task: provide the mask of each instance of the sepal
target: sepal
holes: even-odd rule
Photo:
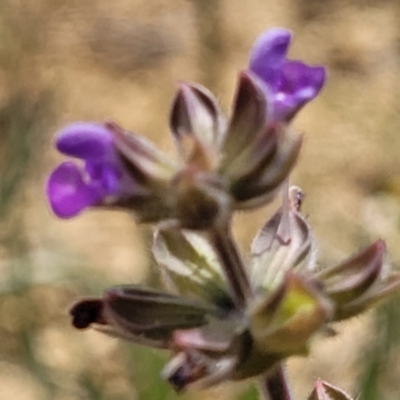
[[[155,232],[152,251],[156,261],[166,282],[171,288],[184,296],[194,296],[206,302],[210,302],[218,305],[222,308],[233,308],[233,303],[216,254],[207,239],[199,233],[184,231],[176,228],[169,227],[165,228],[160,228]]]
[[[230,170],[235,169],[236,159],[243,157],[243,154],[249,153],[249,147],[252,148],[257,137],[265,131],[267,127],[267,101],[259,82],[252,74],[242,72],[239,77],[239,81],[231,119],[228,126],[226,136],[223,144],[221,150],[223,158],[220,168],[221,172],[228,175],[233,175]]]
[[[314,388],[307,400],[354,400],[350,396],[340,389],[322,380],[318,379],[315,383]]]
[[[289,189],[284,191],[284,198],[282,207],[272,216],[258,233],[252,243],[251,248],[252,263],[251,266],[251,281],[255,289],[270,290],[276,287],[282,280],[285,272],[290,271],[306,275],[309,275],[315,268],[316,248],[311,228],[307,221],[301,213],[300,209],[304,194],[300,188],[294,186]]]
[[[161,374],[162,378],[169,382],[174,389],[178,392],[188,389],[203,389],[227,380],[231,377],[234,369],[237,363],[237,358],[234,356],[220,356],[216,359],[209,355],[203,352],[192,349],[190,350],[182,351],[175,355],[165,366]]]
[[[169,189],[171,181],[178,171],[178,166],[171,162],[169,158],[159,150],[153,144],[142,137],[130,132],[125,131],[116,124],[112,122],[107,122],[106,126],[112,133],[116,149],[123,163],[125,172],[133,179],[136,184],[136,188],[132,195],[128,196],[116,196],[110,205],[133,211],[138,221],[143,222],[155,222],[164,219],[170,218],[174,213],[173,207],[174,203]]]
[[[363,312],[378,301],[388,296],[400,287],[400,274],[389,271],[385,265],[386,245],[382,240],[378,240],[352,257],[337,265],[332,267],[323,269],[316,274],[318,279],[323,283],[325,292],[336,303],[336,308],[334,319],[335,321],[349,318]]]
[[[101,332],[153,347],[169,348],[174,331],[181,329],[191,329],[206,325],[211,317],[215,317],[218,311],[214,306],[158,291],[132,285],[115,287],[106,291],[102,298],[95,298],[83,299],[75,303],[70,310],[73,326],[80,330],[91,327]]]
[[[229,191],[235,201],[235,207],[240,209],[245,208],[252,208],[270,202],[296,162],[301,144],[301,137],[288,129],[286,123],[277,123],[271,124],[268,118],[268,105],[263,84],[251,72],[242,72],[240,76],[233,113],[227,129],[226,137],[221,150],[223,157],[219,167],[219,173],[225,177],[229,183]]]
[[[258,348],[266,353],[275,354],[301,354],[307,352],[308,342],[312,335],[317,332],[330,317],[332,313],[332,305],[315,284],[289,272],[285,276],[283,283],[267,297],[257,299],[250,311],[250,331]]]
[[[170,116],[170,127],[173,134],[177,141],[179,147],[186,136],[193,136],[199,139],[205,145],[212,148],[216,148],[220,145],[225,129],[226,122],[217,100],[210,91],[198,84],[192,83],[181,83],[173,103]]]
[[[276,195],[281,186],[288,177],[298,158],[302,142],[302,137],[291,130],[288,126],[281,125],[271,129],[278,129],[275,149],[266,157],[248,174],[243,174],[240,178],[230,181],[230,192],[235,201],[235,205],[237,209],[248,209],[258,207],[271,201]]]
[[[178,166],[171,162],[170,158],[163,153],[154,145],[143,137],[124,130],[115,123],[111,121],[107,121],[105,125],[113,134],[115,146],[123,159],[128,170],[136,181],[141,183],[154,184],[167,181],[177,172]]]

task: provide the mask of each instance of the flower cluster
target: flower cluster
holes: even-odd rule
[[[79,329],[91,328],[144,345],[172,350],[172,357],[161,374],[178,391],[192,387],[207,387],[229,379],[234,380],[264,376],[268,386],[273,386],[282,361],[294,354],[307,354],[311,338],[318,332],[326,332],[331,323],[355,316],[399,288],[400,276],[385,265],[385,244],[380,240],[337,265],[317,268],[317,248],[309,223],[300,211],[304,195],[300,188],[288,185],[288,177],[296,162],[301,146],[301,136],[292,131],[291,122],[299,110],[318,95],[325,82],[325,68],[287,59],[291,36],[287,30],[276,28],[261,34],[251,53],[249,67],[241,72],[231,115],[227,119],[213,95],[201,85],[182,82],[172,105],[170,127],[177,146],[178,159],[172,160],[141,136],[125,131],[113,122],[70,124],[57,135],[56,144],[59,151],[83,162],[65,161],[50,174],[47,186],[47,196],[54,213],[61,218],[72,218],[91,206],[124,209],[134,213],[138,221],[156,224],[152,251],[166,285],[166,292],[132,285],[120,286],[107,290],[102,297],[78,300],[71,308],[72,324]],[[263,226],[253,241],[250,260],[243,261],[231,233],[231,216],[236,211],[258,207],[269,202],[280,193],[282,197],[281,207]],[[348,399],[347,394],[319,380],[308,399]],[[281,397],[271,394],[273,400]]]
[[[205,214],[209,213],[210,224],[222,212],[228,213],[235,209],[259,206],[271,199],[294,165],[300,149],[301,138],[288,128],[288,123],[305,103],[313,99],[322,88],[325,78],[325,69],[319,66],[312,67],[298,61],[291,61],[286,58],[291,36],[287,30],[274,29],[262,35],[255,45],[251,55],[249,68],[241,73],[232,115],[228,121],[221,111],[217,101],[209,91],[197,84],[181,84],[172,108],[170,126],[178,147],[179,159],[173,161],[141,136],[126,132],[113,123],[74,123],[61,130],[56,139],[57,149],[63,154],[82,160],[85,165],[79,166],[72,162],[65,162],[53,171],[48,181],[47,192],[52,210],[61,218],[73,217],[88,207],[95,206],[121,207],[135,212],[139,221],[156,222],[165,219],[179,219],[183,226],[198,224],[198,215],[187,215],[193,212],[192,208],[201,208],[201,218],[204,222]],[[188,202],[196,204],[189,209],[183,206]]]

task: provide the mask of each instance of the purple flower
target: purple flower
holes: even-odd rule
[[[265,32],[257,39],[251,52],[249,70],[264,82],[267,88],[267,96],[270,104],[272,104],[272,110],[270,110],[273,120],[290,120],[302,106],[316,97],[324,85],[326,74],[325,68],[321,66],[310,66],[300,61],[288,60],[286,56],[289,48],[292,35],[290,31],[282,28],[274,28]]]
[[[71,161],[61,163],[51,174],[47,183],[47,195],[51,206],[55,214],[62,218],[69,218],[75,216],[89,206],[100,205],[111,203],[117,198],[128,196],[135,191],[136,185],[134,181],[126,172],[115,147],[113,133],[105,126],[100,124],[77,122],[69,125],[60,132],[56,139],[56,147],[63,154],[74,157],[83,161],[83,166]]]

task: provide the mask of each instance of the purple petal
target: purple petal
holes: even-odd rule
[[[274,28],[261,34],[254,44],[250,57],[250,70],[266,82],[272,84],[276,74],[276,70],[284,63],[287,52],[288,51],[292,35],[290,31],[282,28]]]
[[[274,119],[279,120],[291,118],[298,110],[308,102],[316,97],[324,85],[325,79],[325,68],[318,66],[309,66],[301,62],[288,62],[283,66],[281,78],[273,99],[274,103],[273,113]]]
[[[92,182],[96,182],[103,190],[104,196],[109,195],[121,194],[126,191],[122,186],[123,170],[121,165],[118,162],[112,163],[105,161],[102,160],[98,161],[86,161],[85,169]],[[133,186],[133,181],[127,177],[125,180],[127,183],[131,183],[131,190]]]
[[[103,125],[95,123],[91,123],[77,122],[69,125],[60,131],[56,139],[56,146],[59,151],[64,154],[82,159],[112,158],[115,153],[112,133]]]
[[[102,199],[101,191],[93,185],[86,183],[83,178],[83,173],[76,164],[69,162],[65,162],[60,165],[53,171],[48,180],[47,185],[47,196],[51,207],[55,214],[61,218],[70,218],[77,215],[86,208],[100,203]]]
[[[291,32],[281,28],[274,28],[262,34],[257,40],[251,53],[249,69],[261,79],[265,85],[265,92],[269,102],[270,107],[269,111],[271,117],[275,120],[290,120],[304,104],[316,97],[324,85],[326,73],[325,68],[321,66],[310,66],[300,61],[292,61],[287,59],[286,56],[291,40]]]
[[[278,92],[283,92],[287,94],[294,94],[298,97],[307,100],[314,98],[322,88],[325,81],[325,68],[320,66],[309,66],[299,61],[286,62],[282,67],[281,72],[281,79],[278,88]]]

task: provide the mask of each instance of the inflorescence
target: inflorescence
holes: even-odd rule
[[[397,290],[400,285],[400,276],[385,265],[386,244],[379,240],[337,265],[317,269],[317,248],[309,223],[300,210],[304,195],[300,188],[289,185],[288,180],[299,154],[303,138],[290,127],[293,119],[303,106],[318,95],[325,83],[326,72],[323,66],[313,66],[287,58],[292,33],[280,27],[264,32],[257,40],[250,55],[249,66],[239,74],[238,86],[230,118],[224,115],[216,99],[206,88],[194,83],[181,83],[171,108],[170,127],[177,146],[178,158],[173,160],[144,138],[123,129],[113,122],[98,123],[80,122],[67,126],[56,136],[56,147],[63,154],[76,160],[62,162],[51,174],[47,183],[47,196],[52,209],[59,218],[71,218],[92,207],[125,210],[134,214],[138,222],[155,224],[155,231],[152,251],[166,285],[165,292],[133,285],[115,287],[106,291],[102,297],[78,300],[71,308],[72,324],[79,329],[90,328],[147,346],[170,349],[172,356],[161,374],[178,391],[192,387],[207,387],[223,381],[266,376],[291,355],[307,354],[311,338],[318,332],[326,332],[332,323],[358,315],[378,301]],[[250,259],[245,261],[239,252],[231,232],[232,215],[235,211],[253,209],[268,203],[278,195],[282,196],[282,205],[263,226],[252,243]],[[346,394],[325,382],[317,381],[309,399],[351,399]]]

